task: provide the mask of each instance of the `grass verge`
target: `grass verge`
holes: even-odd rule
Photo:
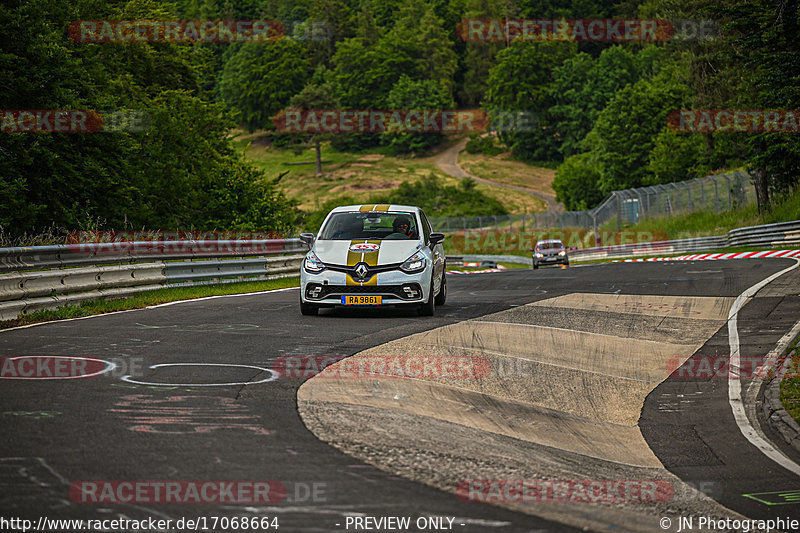
[[[718,213],[710,210],[677,215],[669,217],[654,217],[645,219],[634,225],[625,225],[623,230],[651,232],[660,239],[678,239],[722,235],[733,229],[750,226],[797,220],[800,219],[800,186],[791,193],[774,199],[769,211],[763,214],[758,213],[757,207],[754,203],[732,210]],[[603,225],[600,230],[616,230],[616,221],[614,220]]]
[[[785,375],[780,384],[780,399],[787,412],[800,424],[800,373],[796,371],[789,374]],[[790,368],[797,369],[800,364],[800,350],[798,350],[798,344],[800,344],[800,336],[798,336],[789,347],[787,347],[786,352],[791,359],[792,367]]]
[[[288,174],[281,179],[279,186],[286,196],[296,201],[300,210],[311,212],[320,209],[325,202],[334,199],[351,199],[359,203],[372,203],[371,199],[388,194],[405,181],[415,181],[432,174],[444,185],[458,185],[461,180],[444,174],[437,166],[437,154],[425,157],[393,156],[385,146],[358,153],[340,152],[324,142],[322,148],[323,170],[323,175],[315,175],[315,165],[286,165],[301,162],[313,162],[315,158],[315,149],[307,147],[297,150],[272,146],[266,143],[267,137],[254,134],[235,139],[234,144],[252,164],[264,170],[268,177],[275,177],[288,170]],[[476,189],[497,200],[511,213],[529,213],[541,211],[545,204],[539,199],[524,193],[484,184],[477,184]],[[439,150],[448,147],[446,142]],[[427,213],[430,217],[436,214]]]
[[[548,168],[534,166],[520,161],[514,160],[508,152],[495,156],[490,156],[482,154],[470,154],[465,151],[459,155],[459,162],[462,168],[474,176],[499,183],[526,188],[554,196],[555,192],[552,187],[555,171]]]
[[[68,305],[54,309],[38,310],[11,320],[0,321],[0,329],[5,329],[30,324],[72,318],[103,314],[118,311],[142,308],[174,301],[195,299],[211,296],[239,294],[264,291],[299,286],[299,277],[292,277],[268,280],[248,281],[233,283],[211,285],[172,287],[145,292],[121,298],[109,299],[96,299],[86,300],[78,304]]]

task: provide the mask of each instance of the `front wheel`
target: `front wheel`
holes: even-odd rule
[[[318,314],[319,309],[318,305],[308,304],[301,302],[300,305],[301,314],[308,316],[313,316]]]
[[[418,309],[419,316],[434,316],[435,302],[433,280],[432,276],[430,285],[428,301],[420,305]]]
[[[446,301],[447,292],[446,279],[446,271],[443,271],[442,276],[439,293],[435,296],[435,305],[440,306],[444,305]]]
[[[538,269],[538,264],[534,262],[533,264],[532,262],[532,268],[535,269],[533,270]]]

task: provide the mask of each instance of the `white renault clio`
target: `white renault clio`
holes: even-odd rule
[[[300,237],[310,248],[301,268],[301,312],[305,315],[314,315],[323,307],[348,306],[416,306],[421,315],[433,315],[435,305],[444,305],[446,297],[445,255],[442,245],[445,234],[432,232],[430,223],[420,208],[401,205],[371,204],[337,207],[327,215],[318,234],[304,233]]]

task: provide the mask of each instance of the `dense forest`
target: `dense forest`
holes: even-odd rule
[[[611,190],[687,179],[743,166],[753,172],[761,206],[773,195],[794,187],[800,177],[800,137],[797,133],[681,132],[668,127],[667,115],[681,109],[800,110],[800,36],[797,0],[622,0],[618,2],[579,0],[181,0],[5,0],[0,7],[0,107],[4,110],[129,110],[146,113],[148,128],[94,133],[0,133],[0,227],[11,236],[53,228],[217,229],[293,231],[301,215],[279,189],[276,176],[266,176],[234,151],[229,135],[232,127],[272,130],[274,117],[283,109],[482,109],[496,117],[520,111],[533,119],[523,128],[501,128],[495,138],[474,138],[469,149],[491,153],[505,148],[522,161],[558,165],[553,186],[568,210],[593,207]],[[655,42],[608,42],[508,39],[464,40],[460,21],[474,19],[561,19],[611,18],[713,21],[714,33],[706,36],[677,35]],[[279,22],[283,32],[265,42],[77,42],[69,36],[73,20],[266,20]],[[420,154],[443,141],[440,133],[389,132],[327,135],[333,149],[357,151],[385,145],[397,153]],[[274,132],[276,145],[294,143],[301,134]]]

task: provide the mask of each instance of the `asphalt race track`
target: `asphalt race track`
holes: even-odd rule
[[[759,281],[794,264],[791,259],[714,261],[710,262],[620,263],[448,277],[448,301],[431,319],[396,310],[338,310],[310,318],[299,314],[297,290],[214,298],[0,332],[0,356],[55,356],[95,358],[115,366],[93,377],[74,379],[3,379],[1,383],[3,437],[0,458],[0,501],[5,515],[29,518],[86,518],[277,517],[282,531],[345,531],[348,516],[453,517],[452,530],[517,532],[573,530],[560,523],[491,505],[459,500],[455,495],[425,486],[363,463],[319,441],[303,424],[298,414],[296,394],[303,379],[276,379],[273,370],[277,358],[293,355],[346,356],[417,333],[518,307],[535,301],[575,293],[712,297],[736,297]],[[728,404],[727,379],[679,379],[670,377],[647,397],[639,424],[649,446],[668,471],[693,484],[730,509],[750,518],[800,517],[800,504],[769,505],[742,495],[800,489],[799,477],[771,461],[741,436]],[[214,503],[81,502],[73,487],[81,481],[278,481],[286,487],[287,498],[270,504]],[[799,278],[794,270],[783,291],[763,292],[747,303],[738,317],[743,355],[761,357],[800,319]],[[725,354],[728,347],[727,327],[722,327],[698,352],[699,356]],[[800,458],[793,449],[777,444],[796,463]]]

